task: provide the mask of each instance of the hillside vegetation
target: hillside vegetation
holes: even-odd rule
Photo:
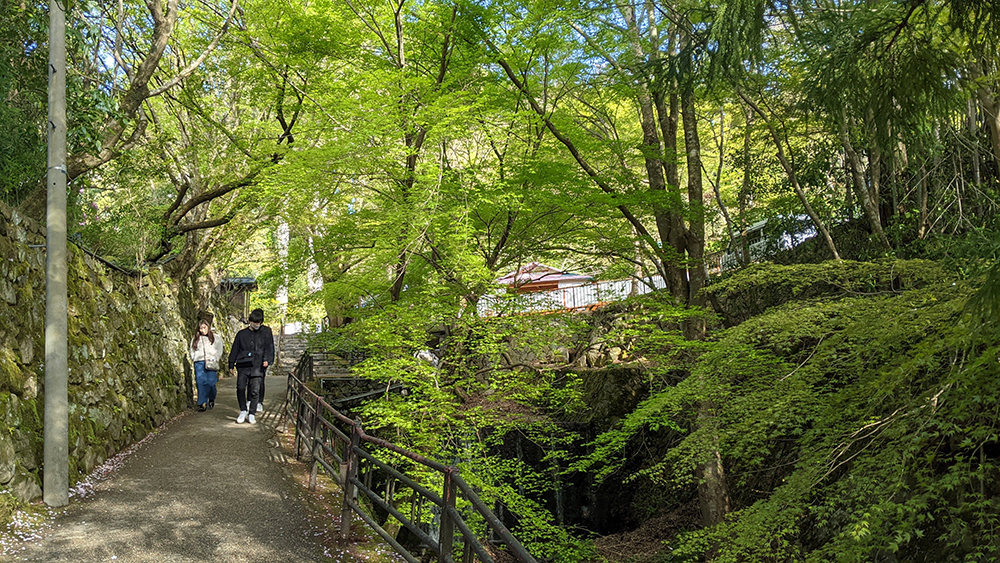
[[[728,480],[732,509],[724,524],[680,535],[661,556],[668,561],[768,562],[773,561],[991,561],[998,556],[998,400],[996,343],[971,329],[964,309],[971,290],[929,261],[791,266],[755,266],[710,289],[721,302],[757,313],[736,326],[716,333],[704,353],[692,362],[691,376],[679,384],[658,390],[616,429],[601,436],[593,461],[598,466],[664,427],[680,429],[683,438],[644,460],[637,477],[666,488],[690,486],[697,457],[713,454],[707,445],[717,441]],[[706,400],[713,406],[712,423],[692,431],[692,409]]]
[[[464,475],[517,517],[509,522],[537,555],[557,561],[671,562],[880,561],[945,562],[996,560],[1000,449],[998,445],[998,346],[988,331],[976,330],[967,306],[973,288],[936,262],[889,260],[877,262],[830,262],[806,265],[755,265],[707,288],[717,313],[701,315],[670,303],[664,293],[643,296],[593,313],[451,320],[441,369],[435,370],[400,353],[419,332],[399,310],[380,314],[382,332],[353,332],[375,355],[360,369],[369,377],[404,381],[413,393],[368,404],[362,418],[397,442],[446,460],[459,460]],[[716,458],[728,501],[722,523],[705,522],[702,467]],[[619,525],[602,537],[585,530],[600,518],[585,515],[573,522],[573,506],[594,502]],[[684,326],[693,318],[709,319],[706,339],[684,339]],[[612,360],[593,368],[589,350],[599,349]]]

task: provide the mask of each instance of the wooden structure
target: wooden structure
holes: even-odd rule
[[[477,311],[480,316],[500,316],[508,314],[518,314],[593,309],[608,303],[623,300],[633,295],[644,294],[665,288],[666,284],[660,275],[639,279],[615,280],[577,285],[555,289],[524,292],[514,294],[499,292],[481,296],[477,303]]]
[[[591,281],[594,277],[583,274],[575,274],[557,269],[537,262],[532,262],[496,280],[497,284],[510,286],[517,293],[529,293],[562,289],[583,285]]]
[[[256,278],[252,277],[232,277],[221,280],[218,290],[226,297],[228,306],[228,311],[232,316],[236,316],[244,321],[249,317],[250,305],[249,293],[256,291],[258,287]]]

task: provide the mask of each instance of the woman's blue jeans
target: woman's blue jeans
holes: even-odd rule
[[[204,369],[205,361],[195,361],[194,366],[198,395],[198,405],[204,405],[209,401],[215,402],[217,391],[218,372]]]

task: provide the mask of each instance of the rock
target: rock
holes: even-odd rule
[[[20,415],[21,402],[17,395],[11,394],[6,396],[6,401],[3,402],[3,407],[2,412],[8,428],[19,428],[21,424]]]
[[[554,351],[553,355],[557,363],[568,363],[572,355],[572,351],[568,347],[560,346]]]
[[[98,464],[98,453],[92,448],[87,448],[82,460],[82,472],[89,475]]]
[[[181,317],[176,290],[172,281],[155,268],[138,280],[111,271],[72,246],[68,255],[69,309],[69,387],[72,464],[86,473],[124,446],[144,438],[154,422],[161,425],[186,407],[187,397],[183,379],[189,328]],[[45,248],[29,248],[27,244],[44,244],[44,229],[0,203],[0,318],[5,319],[0,325],[0,485],[27,501],[41,496],[42,424],[43,405],[37,400],[44,389]]]
[[[5,280],[0,280],[0,294],[6,302],[10,305],[16,305],[17,301],[16,293],[13,285]]]
[[[24,384],[23,391],[25,399],[32,400],[36,399],[38,395],[38,384],[36,376],[31,375],[26,378]]]
[[[14,475],[16,466],[16,460],[15,449],[11,437],[5,432],[0,432],[0,484],[5,484],[11,481]]]
[[[591,347],[585,352],[587,367],[593,368],[606,366],[606,358],[599,348],[595,347]]]
[[[32,448],[32,437],[23,432],[15,431],[12,439],[14,443],[16,455],[21,468],[27,471],[35,471],[38,467],[35,454]]]
[[[608,350],[608,359],[609,363],[618,363],[622,356],[622,349],[619,347],[613,347]]]
[[[24,375],[12,350],[8,349],[4,350],[0,350],[0,382],[9,387],[10,391],[20,388],[24,382]]]
[[[29,303],[33,301],[35,297],[31,284],[22,284],[16,289],[17,297],[18,302],[25,303]]]
[[[33,340],[29,337],[27,338],[22,338],[19,345],[21,356],[21,363],[25,365],[31,364],[34,358],[34,353]]]
[[[108,427],[108,429],[112,438],[116,443],[120,441],[122,436],[123,423],[121,419],[116,418],[111,421]]]
[[[20,500],[24,502],[31,502],[42,496],[42,490],[35,475],[30,473],[18,473],[11,481],[9,488],[14,495]]]

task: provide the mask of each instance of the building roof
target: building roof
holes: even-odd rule
[[[592,279],[592,276],[583,274],[576,274],[564,271],[536,262],[532,262],[521,267],[516,271],[497,279],[495,283],[506,285],[522,286],[527,284],[566,281],[587,281]]]
[[[222,289],[231,290],[255,291],[257,288],[257,281],[255,277],[231,277],[222,279],[219,284]]]

